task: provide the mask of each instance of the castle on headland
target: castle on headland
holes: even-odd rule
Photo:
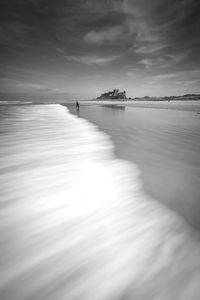
[[[126,91],[120,92],[119,93],[119,89],[115,89],[112,91],[110,91],[106,93],[100,94],[102,95],[97,98],[98,99],[127,99],[126,95]]]

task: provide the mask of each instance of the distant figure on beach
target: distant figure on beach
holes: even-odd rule
[[[80,102],[76,101],[76,109],[79,110],[79,103]]]

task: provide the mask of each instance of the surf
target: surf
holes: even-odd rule
[[[199,295],[200,266],[199,235],[187,225],[183,219],[145,194],[142,189],[142,183],[139,178],[140,171],[137,166],[124,160],[117,159],[114,154],[114,146],[109,136],[87,121],[70,114],[67,109],[59,105],[30,105],[28,106],[9,106],[2,111],[1,126],[0,173],[1,177],[1,219],[0,223],[1,233],[1,262],[2,279],[0,283],[0,297],[5,300],[42,299],[85,299],[89,300],[120,299],[198,299]]]

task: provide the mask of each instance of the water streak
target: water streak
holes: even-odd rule
[[[2,275],[0,285],[0,298],[5,300],[44,299],[52,300],[77,299],[95,300],[114,299],[179,299],[184,300],[199,299],[200,261],[200,252],[198,237],[179,217],[144,194],[138,177],[139,173],[137,166],[115,158],[113,152],[113,145],[108,136],[101,132],[94,126],[85,120],[70,115],[65,108],[58,105],[32,105],[28,106],[4,106],[1,110],[1,147],[0,151],[1,197],[1,217],[0,226],[1,230],[0,247],[1,252],[0,261]]]

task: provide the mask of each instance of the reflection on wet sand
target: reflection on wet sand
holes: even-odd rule
[[[71,115],[60,105],[36,106],[5,108],[1,116],[1,141],[0,158],[1,190],[0,247],[1,253],[0,260],[2,275],[0,283],[0,299],[9,300],[106,300],[110,299],[167,300],[175,299],[182,300],[198,300],[200,291],[199,283],[200,277],[200,254],[199,239],[195,232],[177,215],[144,194],[139,176],[140,172],[137,166],[126,161],[115,158],[113,145],[109,137],[87,121]]]
[[[107,104],[103,105],[102,103],[101,107],[105,108],[109,108],[115,110],[125,110],[125,105],[121,105]]]
[[[82,106],[81,113],[81,117],[89,120],[95,124],[110,136],[115,145],[115,153],[117,157],[128,160],[138,165],[141,171],[140,177],[145,191],[148,195],[171,208],[184,217],[187,222],[200,231],[200,205],[199,201],[200,169],[199,151],[200,147],[200,120],[197,114],[199,107],[199,103],[170,103],[167,107],[167,104],[148,103],[147,106],[142,107],[131,107],[127,106],[125,110],[109,109],[98,105]],[[70,108],[73,114],[73,107]]]

